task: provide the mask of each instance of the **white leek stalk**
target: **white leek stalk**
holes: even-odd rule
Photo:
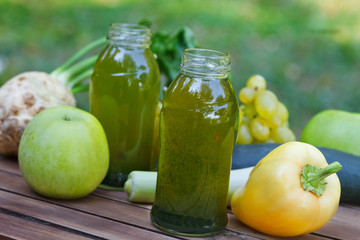
[[[153,203],[155,198],[156,184],[157,172],[153,171],[134,171],[129,174],[128,179],[125,183],[124,188],[128,196],[128,201],[136,203]],[[233,194],[237,189],[244,187],[248,179],[253,167],[234,170],[231,171],[230,176],[228,196],[228,206],[230,206],[230,201]]]
[[[128,178],[126,182],[125,181],[124,189],[127,193],[128,197],[129,202],[148,203],[152,203],[154,202],[156,187],[157,172],[153,171],[132,171],[128,176]]]

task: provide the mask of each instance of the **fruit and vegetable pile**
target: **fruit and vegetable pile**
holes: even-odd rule
[[[234,151],[228,198],[228,205],[238,220],[260,231],[271,235],[286,236],[296,236],[317,230],[329,221],[335,213],[340,201],[360,204],[360,151],[358,145],[360,138],[360,113],[351,113],[339,110],[325,110],[315,115],[305,127],[298,142],[289,125],[289,113],[287,108],[267,86],[267,82],[263,76],[257,74],[250,77],[239,93],[240,107],[240,115],[238,135]],[[18,156],[21,170],[25,180],[34,191],[48,197],[67,199],[83,197],[92,192],[100,183],[104,177],[108,167],[109,155],[106,137],[100,123],[91,114],[76,108],[73,94],[88,90],[88,86],[83,82],[92,74],[92,68],[97,56],[81,59],[86,53],[105,43],[105,39],[100,39],[83,48],[63,65],[51,73],[30,72],[17,75],[0,88],[0,153],[9,156]],[[174,67],[179,64],[181,52],[184,48],[195,47],[196,43],[190,29],[184,28],[172,35],[162,33],[154,34],[152,48],[157,55],[161,72],[171,80],[174,76]],[[155,194],[156,172],[146,172],[134,171],[129,176],[124,188],[131,202],[153,203]]]

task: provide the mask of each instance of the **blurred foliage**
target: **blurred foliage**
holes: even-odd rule
[[[168,84],[165,84],[168,86],[171,81],[178,75],[179,71],[179,65],[181,62],[182,53],[184,49],[198,47],[195,37],[191,29],[187,27],[181,28],[173,34],[170,34],[166,32],[155,32],[152,37],[152,43],[150,47],[153,53],[157,54],[157,61],[159,65],[160,71],[162,71],[171,78]]]
[[[299,1],[277,0],[273,1],[257,0],[250,1],[226,0],[186,0],[178,1],[156,0],[82,0],[78,1],[64,0],[60,1],[22,0],[1,0],[0,8],[0,84],[21,72],[38,70],[49,72],[61,64],[71,55],[86,44],[106,34],[109,24],[113,22],[125,22],[136,23],[145,18],[150,19],[153,32],[161,32],[174,33],[179,27],[186,26],[192,29],[200,46],[207,48],[229,52],[232,58],[232,75],[234,87],[238,91],[252,74],[261,74],[267,79],[269,86],[287,106],[290,112],[290,124],[298,136],[308,120],[316,113],[324,109],[333,108],[359,112],[360,91],[358,91],[360,72],[360,16],[357,11],[360,7],[360,2],[355,0],[341,1],[332,0],[322,1],[303,0]]]

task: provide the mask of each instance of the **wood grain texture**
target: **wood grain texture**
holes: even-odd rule
[[[150,219],[151,204],[134,204],[127,201],[126,192],[98,189],[85,198],[67,201],[45,198],[33,192],[27,185],[22,177],[16,159],[8,159],[0,154],[0,239],[103,239],[200,239],[195,238],[172,235],[159,230],[152,225]],[[329,223],[314,233],[286,239],[308,239],[312,240],[325,239],[357,239],[360,235],[360,228],[357,227],[357,223],[360,218],[360,206],[348,205],[342,205]],[[225,231],[219,235],[201,239],[285,239],[265,235],[250,228],[236,220],[229,208],[229,222]]]
[[[15,174],[20,175],[21,175],[21,172],[19,168],[17,159],[13,158],[7,158],[3,155],[0,154],[0,171],[4,171]]]
[[[1,235],[0,239],[6,238],[9,239],[33,239],[40,240],[45,239],[62,240],[69,239],[78,240],[89,239],[89,237],[83,236],[79,234],[69,232],[64,229],[60,229],[53,226],[46,225],[32,220],[33,219],[26,219],[18,215],[0,212],[0,229]]]

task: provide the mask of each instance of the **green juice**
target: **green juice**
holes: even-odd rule
[[[90,84],[90,112],[98,118],[104,128],[108,141],[110,153],[110,163],[108,172],[102,184],[112,187],[122,187],[129,173],[134,170],[154,170],[155,166],[151,165],[151,154],[153,147],[153,136],[155,115],[156,107],[158,103],[160,86],[159,70],[155,58],[149,48],[130,48],[119,46],[114,46],[108,45],[100,55],[94,67],[94,72]]]
[[[161,143],[155,203],[151,211],[152,222],[161,229],[183,235],[201,236],[213,234],[223,230],[227,223],[227,197],[232,153],[237,131],[238,119],[238,103],[235,92],[228,78],[220,79],[207,79],[195,78],[180,74],[171,85],[165,95],[161,113],[160,138]]]

